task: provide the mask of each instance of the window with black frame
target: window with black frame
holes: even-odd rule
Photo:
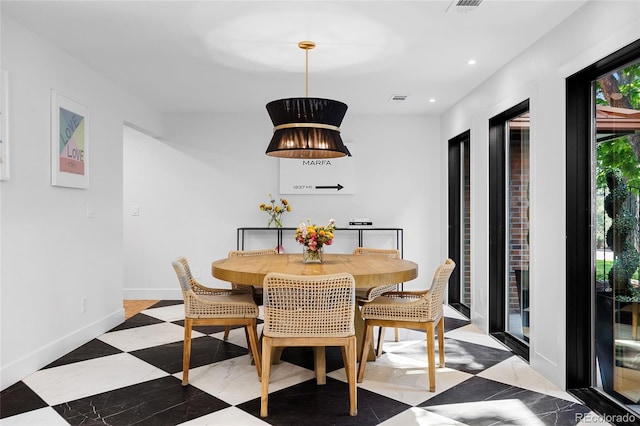
[[[529,144],[530,126],[529,101],[525,100],[517,105],[490,119],[489,154],[490,161],[489,168],[489,290],[490,332],[524,359],[529,360],[529,342],[530,318],[529,291],[530,287],[529,272],[529,220],[530,216],[529,201]]]

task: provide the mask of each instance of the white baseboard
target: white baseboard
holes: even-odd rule
[[[5,366],[0,369],[0,391],[16,383],[59,358],[124,322],[125,318],[125,313],[123,308],[122,308],[98,320],[62,337],[11,363]]]

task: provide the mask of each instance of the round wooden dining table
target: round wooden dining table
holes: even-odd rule
[[[324,263],[303,263],[303,254],[276,254],[272,255],[248,256],[229,257],[212,262],[212,273],[213,277],[233,283],[251,285],[257,287],[262,287],[264,278],[269,272],[275,272],[296,275],[323,275],[346,272],[353,275],[356,288],[369,288],[383,285],[398,284],[415,279],[418,273],[418,265],[411,261],[380,256],[343,254],[324,254]],[[357,308],[354,319],[357,341],[357,354],[361,350],[364,332],[364,322]],[[375,355],[372,346],[369,350],[368,360],[375,360]]]
[[[406,282],[417,277],[418,265],[411,261],[380,256],[343,254],[324,254],[324,263],[303,263],[301,254],[276,254],[272,255],[252,256],[241,256],[221,259],[212,262],[212,273],[213,277],[230,282],[261,287],[265,276],[271,272],[275,272],[296,275],[322,275],[347,272],[354,276],[356,288],[366,288]]]

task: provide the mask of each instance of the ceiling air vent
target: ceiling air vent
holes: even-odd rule
[[[395,94],[394,96],[393,94],[389,100],[391,102],[401,102],[406,100],[408,96],[408,95]]]
[[[453,10],[462,13],[473,11],[482,3],[482,0],[452,0],[452,1],[446,11]]]

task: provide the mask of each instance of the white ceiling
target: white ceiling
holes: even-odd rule
[[[298,40],[313,40],[318,46],[309,52],[309,96],[341,100],[349,105],[348,114],[372,113],[387,114],[440,114],[584,4],[586,0],[485,0],[471,12],[463,13],[452,5],[452,0],[395,1],[185,1],[31,1],[3,0],[0,4],[2,13],[48,40],[162,112],[226,111],[265,111],[265,104],[274,99],[305,96],[305,52],[297,47]],[[409,95],[405,102],[389,102],[393,94]],[[472,66],[466,64],[470,58],[478,62]]]

